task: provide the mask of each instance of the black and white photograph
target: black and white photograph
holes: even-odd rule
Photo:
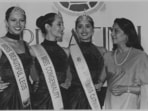
[[[148,0],[0,0],[0,110],[117,110],[122,109],[127,110],[148,109],[148,28]]]

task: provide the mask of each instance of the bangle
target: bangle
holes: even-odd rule
[[[128,85],[127,89],[127,93],[130,93],[130,87]]]

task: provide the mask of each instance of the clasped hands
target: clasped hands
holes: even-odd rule
[[[123,93],[127,93],[128,89],[128,86],[118,85],[116,86],[115,86],[111,89],[109,90],[111,91],[113,95],[118,96],[122,95]],[[99,84],[95,84],[95,88],[97,91],[101,91],[101,88],[103,84],[102,82],[97,83]]]
[[[118,85],[115,86],[110,89],[110,90],[114,96],[119,96],[123,94],[123,93],[127,93],[128,92],[129,94],[128,90],[129,92],[128,86]]]

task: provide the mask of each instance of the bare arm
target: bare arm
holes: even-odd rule
[[[34,92],[38,89],[40,80],[39,77],[39,75],[35,64],[35,60],[36,56],[34,52],[30,46],[29,45],[29,50],[32,57],[33,62],[32,60],[32,62],[30,72],[31,70],[30,75],[30,76],[32,80],[33,84],[33,88]]]
[[[99,91],[101,90],[101,88],[103,85],[106,79],[106,74],[105,65],[104,65],[101,73],[98,78],[98,82],[99,83],[95,84],[95,88]],[[104,56],[107,51],[105,48],[101,47],[97,47],[101,54],[102,54],[104,60],[105,62],[105,60]]]
[[[70,67],[68,62],[68,65],[66,73],[66,77],[65,82],[60,85],[65,88],[66,89],[67,89],[71,86],[72,76],[71,72],[70,71]],[[68,59],[70,54],[69,52],[69,49],[67,48],[63,48],[63,49],[67,55]]]
[[[33,81],[36,82],[34,81],[39,81],[39,78],[37,70],[35,64],[35,60],[36,56],[34,52],[30,46],[27,47],[29,47],[29,51],[32,57],[31,71],[30,75]]]
[[[105,67],[104,65],[103,70],[98,79],[98,83],[96,84],[95,85],[96,90],[99,91],[101,90],[101,88],[103,85],[106,79],[106,76]]]
[[[138,95],[140,94],[140,86],[124,86],[121,85],[114,87],[111,91],[113,95],[118,96],[122,95],[124,93],[132,93]]]

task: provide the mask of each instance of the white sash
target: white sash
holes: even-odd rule
[[[49,56],[45,50],[41,45],[35,45],[31,46],[31,47],[35,53],[36,56],[41,66],[42,70],[43,71],[47,86],[50,93],[53,104],[54,109],[63,109],[63,105],[62,98],[58,82],[55,70],[51,60]]]
[[[4,52],[8,59],[11,65],[12,69],[14,73],[15,78],[18,86],[22,102],[23,108],[25,108],[29,106],[31,107],[30,99],[30,95],[27,81],[23,66],[18,56],[14,50],[15,49],[10,48],[12,47],[8,45],[4,40],[0,39],[0,49]]]
[[[86,62],[84,58],[80,48],[79,48],[78,44],[74,44],[76,45],[71,45],[70,48],[71,55],[76,69],[81,82],[86,95],[90,105],[93,110],[101,109],[100,106],[96,92],[94,85],[92,81],[88,67]]]

